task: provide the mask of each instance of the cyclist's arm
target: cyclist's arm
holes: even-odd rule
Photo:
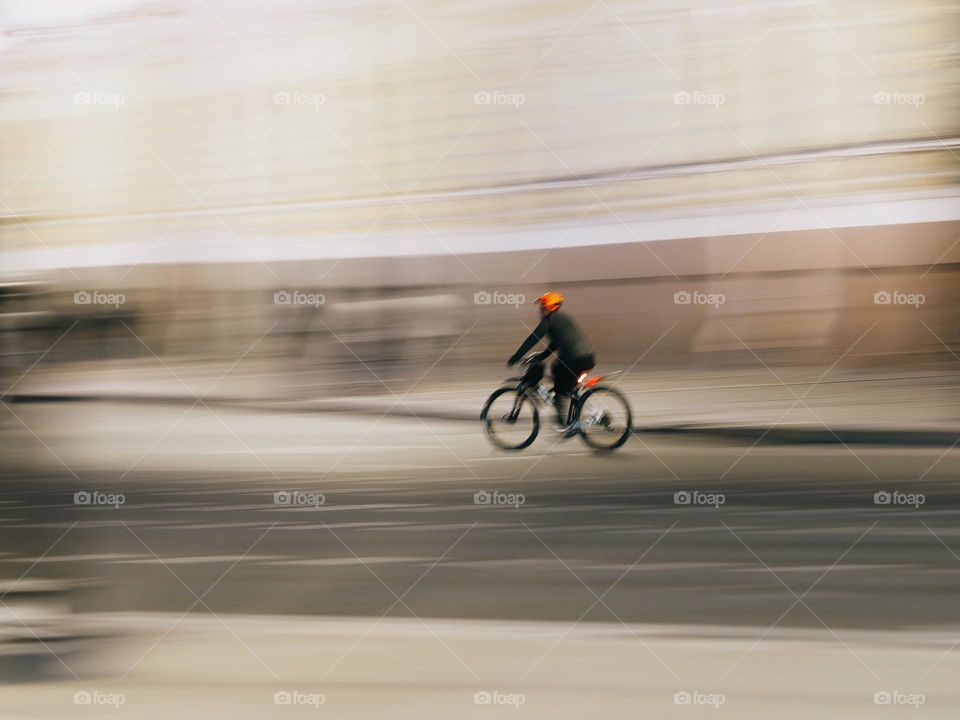
[[[539,353],[538,357],[540,361],[544,361],[552,354],[556,351],[556,343],[551,342],[546,349]]]
[[[512,365],[519,361],[535,344],[541,340],[546,333],[548,325],[547,323],[549,316],[543,319],[508,361],[508,365]],[[554,350],[550,349],[546,354],[548,355]]]

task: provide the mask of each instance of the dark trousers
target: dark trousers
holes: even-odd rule
[[[596,365],[593,354],[574,358],[557,358],[552,365],[551,369],[554,382],[555,403],[559,418],[563,421],[565,417],[565,399],[572,391],[576,383],[577,377],[583,372],[588,371]]]

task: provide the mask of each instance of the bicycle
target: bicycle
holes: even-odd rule
[[[532,444],[539,434],[540,424],[539,406],[552,406],[552,392],[540,385],[544,375],[544,361],[538,352],[524,358],[519,364],[529,366],[524,375],[508,378],[505,385],[494,391],[485,402],[481,415],[486,434],[493,444],[504,450],[521,450]],[[576,432],[589,447],[601,451],[612,451],[623,445],[628,439],[632,429],[632,414],[628,401],[620,391],[610,386],[599,384],[605,379],[621,373],[617,371],[603,376],[589,377],[587,372],[581,373],[571,395],[567,411],[566,426],[578,423]]]

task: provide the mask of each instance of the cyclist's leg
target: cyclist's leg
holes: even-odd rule
[[[589,354],[580,359],[577,369],[577,373],[591,371],[596,365],[595,357],[593,353]]]
[[[569,364],[558,357],[552,365],[552,372],[554,383],[554,402],[557,413],[557,419],[560,424],[566,424],[567,416],[567,401],[576,381],[576,372],[575,368],[571,368]]]
[[[592,354],[563,361],[559,357],[553,366],[553,376],[554,380],[553,387],[555,395],[554,400],[561,399],[557,404],[557,412],[562,419],[560,424],[566,424],[567,418],[567,403],[581,373],[588,372],[594,368],[596,362]],[[561,379],[557,383],[557,377]]]

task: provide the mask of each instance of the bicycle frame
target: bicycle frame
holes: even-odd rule
[[[545,376],[543,359],[529,363],[527,372],[522,376],[514,376],[507,379],[508,382],[517,381],[517,397],[510,415],[511,420],[515,420],[519,415],[525,397],[530,400],[536,405],[542,407],[548,404],[547,400],[538,391]],[[570,394],[565,421],[568,426],[578,414],[580,409],[582,391],[593,387],[609,376],[620,375],[623,371],[614,371],[606,375],[589,377],[586,372],[582,373]],[[532,379],[535,375],[537,380]]]

